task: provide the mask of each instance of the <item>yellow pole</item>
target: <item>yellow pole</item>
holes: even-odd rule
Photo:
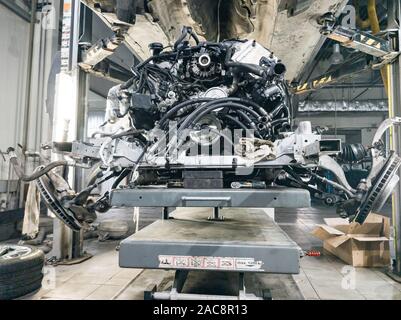
[[[372,32],[374,35],[380,32],[380,25],[377,14],[376,7],[376,0],[369,0],[368,3],[368,15]],[[385,67],[383,67],[380,71],[382,76],[383,82],[385,88],[387,93],[388,93],[389,87],[389,69]]]
[[[389,110],[389,117],[392,118],[394,117],[394,108],[392,93],[390,88],[392,87],[393,83],[391,75],[391,65],[387,65],[384,70],[386,71],[388,87],[387,85],[388,106]],[[395,194],[393,192],[392,197],[392,221],[394,222],[397,221],[396,216],[396,206],[395,202],[396,202]],[[390,149],[394,150],[394,128],[390,127],[389,133]],[[394,223],[393,223],[394,233],[393,231],[394,240],[395,252],[397,252],[397,232],[398,226]]]

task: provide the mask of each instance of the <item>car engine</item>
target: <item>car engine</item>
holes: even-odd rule
[[[339,215],[362,224],[369,213],[381,208],[399,181],[397,171],[401,164],[401,159],[393,152],[387,153],[381,138],[390,127],[401,123],[401,118],[389,119],[382,124],[370,146],[354,145],[342,145],[341,139],[325,139],[322,128],[313,128],[311,122],[302,122],[294,129],[291,91],[285,79],[286,67],[274,54],[253,40],[227,40],[217,43],[200,41],[190,27],[184,27],[181,37],[168,49],[157,43],[150,44],[151,57],[132,68],[133,78],[111,89],[107,98],[106,118],[102,128],[122,117],[129,120],[129,128],[118,128],[112,132],[100,129],[89,141],[55,142],[52,147],[54,152],[64,155],[64,159],[39,168],[30,176],[24,176],[20,171],[20,177],[26,181],[35,180],[47,206],[73,230],[78,230],[96,220],[96,213],[103,213],[112,207],[111,194],[114,189],[165,188],[208,189],[240,189],[299,188],[308,190],[312,196],[330,206],[335,206]],[[60,166],[73,166],[93,169],[87,187],[78,192],[71,189],[62,173],[52,169]],[[347,180],[342,165],[361,161],[367,158],[372,162],[370,175],[352,187]],[[99,194],[94,191],[106,181],[114,179],[111,188]],[[18,173],[19,162],[12,149],[8,151]]]

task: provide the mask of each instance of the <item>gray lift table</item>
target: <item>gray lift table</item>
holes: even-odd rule
[[[227,208],[220,211],[225,219],[210,219],[210,208],[181,208],[172,213],[168,219],[158,220],[121,242],[119,254],[119,263],[122,268],[134,268],[176,270],[175,277],[171,291],[157,292],[155,288],[145,292],[145,299],[176,300],[187,300],[216,299],[233,300],[269,298],[269,290],[264,291],[263,297],[258,297],[245,291],[244,274],[248,272],[282,274],[298,274],[301,250],[295,242],[291,240],[267,214],[264,210],[244,208]],[[236,272],[239,276],[239,288],[237,296],[206,295],[181,293],[189,271],[203,270],[230,272]],[[214,218],[222,218],[216,208]],[[302,207],[310,204],[301,202]]]

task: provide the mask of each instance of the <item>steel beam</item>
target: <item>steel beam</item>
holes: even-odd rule
[[[310,193],[306,190],[291,188],[273,188],[264,190],[244,189],[239,190],[233,189],[187,189],[145,188],[139,188],[135,189],[119,189],[112,191],[111,202],[111,206],[130,207],[227,207],[250,208],[295,208],[310,207]]]
[[[115,36],[117,37],[101,39],[96,42],[93,46],[83,53],[82,58],[82,62],[79,64],[81,68],[85,70],[89,70],[102,61],[113,54],[117,49],[124,39],[124,38]]]
[[[375,57],[379,58],[383,58],[392,53],[389,46],[390,46],[389,42],[381,38],[377,37],[365,32],[352,30],[348,28],[337,26],[333,31],[333,32],[327,35],[328,38],[338,42],[344,46],[350,48],[354,49]]]
[[[337,42],[346,47],[354,49],[380,59],[380,63],[378,64],[382,65],[390,63],[398,56],[398,52],[393,50],[392,49],[390,41],[363,31],[353,29],[339,25],[336,17],[331,13],[327,13],[320,18],[318,23],[322,25],[320,30],[321,34],[332,40]]]

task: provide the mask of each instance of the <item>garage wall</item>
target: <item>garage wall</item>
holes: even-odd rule
[[[27,79],[29,64],[29,44],[30,24],[5,7],[0,4],[0,126],[0,149],[3,153],[9,147],[14,147],[20,155],[21,151],[17,144],[24,144],[24,148],[31,152],[39,152],[41,143],[51,141],[51,121],[48,111],[51,106],[46,105],[50,70],[58,47],[59,5],[59,0],[54,0],[51,9],[44,7],[41,12],[37,12],[36,16],[37,22],[34,29],[33,38],[32,67],[29,112],[27,116],[27,127],[24,119],[26,107]],[[18,201],[17,177],[7,161],[0,154],[0,211],[13,209],[23,206],[22,198]],[[38,157],[25,157],[25,171],[28,175],[40,164]],[[5,180],[12,180],[11,184]],[[21,184],[19,190],[23,190]]]
[[[4,152],[9,146],[15,146],[21,141],[23,129],[22,125],[25,96],[27,66],[28,52],[29,23],[25,21],[0,4],[0,88],[1,92],[0,99],[0,150]],[[8,178],[8,165],[5,164],[1,156],[0,159],[0,180]]]

